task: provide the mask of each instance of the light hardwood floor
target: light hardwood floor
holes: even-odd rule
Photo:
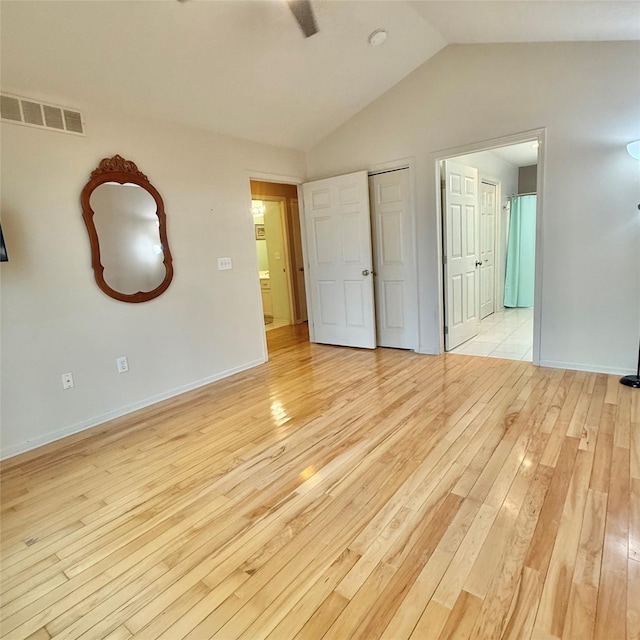
[[[8,461],[2,465],[2,639],[9,640],[162,638],[167,639],[337,639],[562,638],[615,640],[640,637],[640,392],[619,385],[617,377],[532,367],[530,363],[450,354],[437,358],[389,349],[366,351],[309,344],[303,327],[287,327],[269,332],[271,362]]]

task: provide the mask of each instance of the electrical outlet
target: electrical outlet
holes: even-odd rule
[[[116,359],[118,373],[122,374],[123,373],[128,371],[129,370],[127,357],[123,356]]]
[[[230,270],[233,268],[232,265],[232,261],[230,257],[221,257],[223,258],[218,258],[218,270]]]
[[[72,373],[68,373],[62,374],[62,384],[64,390],[69,389],[74,387],[74,383]]]

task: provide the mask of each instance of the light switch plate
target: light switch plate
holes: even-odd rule
[[[218,258],[218,270],[228,270],[232,269],[232,261],[230,257],[220,257],[222,258]]]

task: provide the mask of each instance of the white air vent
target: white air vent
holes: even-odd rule
[[[1,118],[8,120],[22,122],[22,117],[20,109],[20,104],[18,99],[11,96],[1,95],[0,98],[0,108]]]
[[[61,108],[47,105],[43,105],[43,107],[45,118],[46,126],[52,128],[60,130],[64,130],[63,117]]]
[[[64,114],[65,126],[67,131],[82,134],[84,133],[84,129],[81,114],[78,112],[65,109],[63,112]]]
[[[17,96],[6,94],[0,94],[0,110],[2,120],[19,124],[77,135],[85,135],[84,121],[81,112],[54,105],[42,103]]]
[[[44,123],[42,111],[42,105],[32,102],[26,100],[22,100],[22,108],[24,120],[25,123],[40,126],[44,126]]]

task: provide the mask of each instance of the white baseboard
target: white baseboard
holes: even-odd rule
[[[67,426],[36,438],[3,448],[0,454],[0,459],[3,460],[20,454],[99,425],[103,423],[184,393],[249,369],[264,363],[266,359],[258,359],[239,366],[187,384],[123,407],[107,412],[72,425]]]
[[[624,369],[593,364],[584,364],[546,360],[541,360],[538,366],[553,368],[573,370],[595,373],[599,373],[624,376],[635,373],[635,370],[629,369]]]

